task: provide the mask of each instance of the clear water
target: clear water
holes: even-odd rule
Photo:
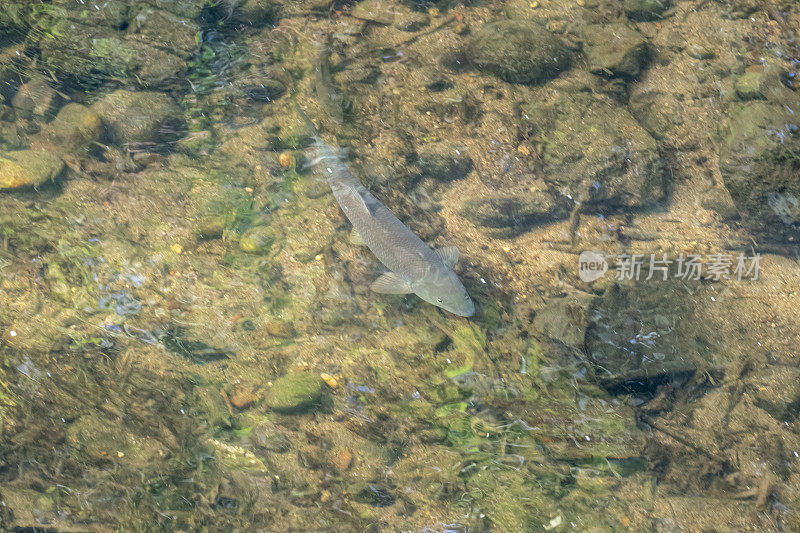
[[[14,531],[800,531],[800,358],[798,354],[800,146],[797,134],[800,7],[784,0],[512,0],[495,2],[206,0],[0,1],[0,529]],[[351,242],[349,222],[329,190],[298,107],[373,194],[431,247],[458,246],[461,258],[454,269],[477,306],[472,317],[457,317],[415,296],[378,294],[369,286],[385,269],[368,248]]]

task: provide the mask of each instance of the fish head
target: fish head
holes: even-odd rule
[[[437,272],[424,278],[414,285],[414,292],[421,298],[429,303],[442,308],[456,315],[467,317],[474,315],[475,310],[474,303],[458,278],[451,270],[445,273]]]

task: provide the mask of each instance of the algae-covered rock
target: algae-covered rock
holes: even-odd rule
[[[744,100],[765,99],[760,87],[762,76],[761,72],[752,71],[744,74],[738,78],[735,83],[735,90],[738,97]]]
[[[64,168],[64,164],[60,157],[50,151],[42,150],[22,150],[13,152],[0,153],[0,189],[10,189],[33,186],[37,186],[58,176]]]
[[[749,71],[738,77],[735,82],[734,86],[736,94],[741,100],[768,100],[779,101],[788,97],[790,94],[784,84],[784,78],[788,79],[787,73],[778,65],[770,65],[762,70]]]
[[[182,59],[173,54],[141,42],[129,39],[121,39],[113,36],[93,39],[89,58],[92,63],[110,76],[117,77],[129,78],[138,85],[146,87],[157,86],[170,83],[181,77],[187,67],[186,62]]]
[[[539,22],[519,20],[507,20],[488,23],[474,33],[467,48],[468,57],[480,70],[496,75],[506,81],[516,83],[540,83],[548,80],[569,67],[571,60],[570,52],[562,42]]]
[[[246,253],[259,254],[263,254],[269,252],[275,239],[274,233],[269,227],[263,226],[254,226],[246,231],[241,237],[239,243],[240,249]]]
[[[265,397],[265,403],[270,409],[287,414],[297,414],[309,411],[322,406],[328,394],[325,385],[319,376],[311,373],[291,373],[275,380]]]
[[[127,431],[121,424],[117,424],[95,415],[85,415],[73,422],[67,430],[67,441],[81,460],[95,463],[116,462],[139,468],[145,467],[158,457],[163,455],[162,445],[151,438],[135,436]]]
[[[595,24],[587,26],[584,31],[585,51],[589,70],[596,74],[610,75],[631,78],[637,76],[650,60],[651,52],[647,40],[638,32],[621,23],[613,23],[611,24]]]
[[[99,140],[102,125],[100,119],[92,109],[77,103],[70,103],[63,107],[52,122],[44,127],[41,134],[41,139],[53,145],[58,149],[72,152],[86,147]]]
[[[199,26],[185,17],[179,17],[167,11],[147,8],[141,10],[132,18],[129,33],[135,35],[148,43],[163,47],[172,53],[185,59],[190,58],[197,49],[196,35],[200,30]]]
[[[723,126],[720,153],[720,170],[725,184],[747,228],[761,238],[770,241],[797,242],[800,237],[800,136],[798,132],[798,120],[794,110],[800,109],[800,98],[787,88],[783,98],[778,101],[755,100],[742,104],[734,104],[727,121]]]
[[[592,294],[580,292],[575,292],[564,297],[551,299],[543,309],[537,311],[534,321],[534,326],[549,337],[573,348],[581,348],[584,343],[586,330],[589,320],[588,313],[591,305],[596,297]]]
[[[424,176],[437,180],[447,181],[465,178],[472,168],[472,161],[464,146],[446,142],[437,142],[423,145],[418,151],[418,159],[417,163]]]
[[[624,8],[627,15],[631,20],[640,21],[648,21],[655,20],[661,17],[662,13],[671,6],[671,0],[625,0]]]
[[[99,78],[106,77],[126,80],[135,85],[148,87],[173,84],[185,71],[187,67],[186,61],[192,53],[184,49],[184,57],[179,57],[180,50],[174,49],[165,50],[153,43],[146,42],[139,36],[78,22],[68,19],[58,21],[53,35],[38,42],[43,65],[57,73],[75,77],[80,83],[95,84]]]
[[[93,104],[92,109],[100,118],[110,141],[117,144],[149,142],[158,142],[162,137],[161,127],[169,123],[177,121],[181,115],[180,109],[169,96],[162,93],[146,91],[140,92],[135,92],[124,90],[117,90]]]
[[[625,110],[582,93],[565,93],[551,106],[532,105],[527,112],[534,126],[534,138],[542,145],[541,158],[544,165],[544,179],[552,189],[577,201],[618,206],[641,206],[653,203],[663,198],[665,194],[664,176],[656,140]]]

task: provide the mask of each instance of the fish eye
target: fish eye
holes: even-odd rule
[[[443,301],[441,298],[437,298],[437,302],[440,303],[444,302]]]

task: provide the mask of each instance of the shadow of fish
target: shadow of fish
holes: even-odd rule
[[[366,245],[389,271],[382,275],[370,285],[374,292],[390,294],[405,294],[414,293],[427,302],[460,316],[470,316],[474,314],[474,304],[463,285],[452,269],[458,259],[459,253],[457,247],[449,247],[433,250],[416,235],[362,185],[335,150],[321,139],[312,123],[298,107],[299,112],[313,133],[313,143],[310,149],[312,160],[309,166],[321,165],[334,196],[353,227],[353,243]]]
[[[332,54],[332,38],[329,36],[324,44],[318,45],[319,51],[314,67],[315,76],[314,83],[315,93],[317,100],[322,108],[332,119],[337,124],[342,124],[344,120],[345,110],[347,106],[345,99],[336,88],[331,71],[330,59]]]

